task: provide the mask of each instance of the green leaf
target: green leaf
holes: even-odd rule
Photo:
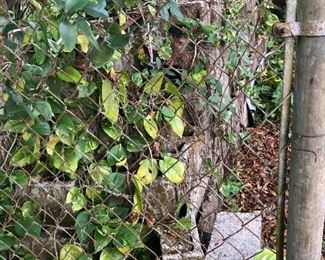
[[[114,165],[121,166],[125,164],[127,159],[127,157],[122,145],[120,144],[113,146],[108,153],[107,158],[108,166],[112,166]]]
[[[173,95],[177,97],[180,97],[181,99],[181,95],[177,87],[171,82],[167,82],[165,85],[165,90],[172,94]]]
[[[144,159],[138,164],[140,165],[137,172],[135,176],[139,181],[145,185],[148,185],[152,183],[156,178],[158,174],[158,170],[157,161],[154,159]]]
[[[104,113],[107,119],[109,119],[112,123],[116,123],[118,119],[119,113],[119,101],[117,97],[117,94],[110,81],[106,80],[104,80],[102,84],[102,89],[101,102],[103,105],[104,109]]]
[[[29,217],[21,217],[17,219],[16,220],[14,226],[14,230],[17,236],[22,237],[28,234],[35,237],[40,237],[41,232],[41,228],[40,224],[36,221],[35,222],[35,218],[31,217],[27,216]]]
[[[94,46],[98,51],[100,47],[93,33],[89,24],[86,19],[85,19],[81,17],[77,17],[76,20],[75,20],[78,27],[86,36],[93,46]]]
[[[72,210],[75,212],[80,210],[86,206],[87,201],[84,195],[83,195],[78,187],[72,187],[69,191],[66,198],[66,203],[71,204],[72,204]]]
[[[166,120],[170,125],[174,133],[178,135],[181,139],[182,137],[185,129],[185,125],[182,119],[177,116],[175,116],[171,119],[166,119],[165,117]]]
[[[97,88],[96,84],[94,83],[88,83],[80,85],[79,84],[78,89],[79,91],[78,98],[82,98],[91,96]]]
[[[110,124],[106,120],[102,125],[102,127],[105,133],[111,138],[116,141],[118,141],[120,138],[122,134],[122,131],[119,126]]]
[[[105,179],[103,183],[107,188],[113,192],[118,193],[125,193],[127,188],[126,175],[122,173],[114,172],[113,172]]]
[[[82,9],[83,8],[88,4],[90,0],[66,0],[65,2],[64,11],[69,15],[70,15],[77,11]]]
[[[80,242],[81,243],[85,241],[87,239],[91,232],[95,230],[95,226],[91,221],[91,215],[89,212],[85,211],[84,211],[80,213],[79,213],[76,219],[75,224],[75,230],[78,238]]]
[[[132,80],[135,84],[138,88],[139,87],[142,86],[143,82],[143,79],[141,73],[137,72],[132,75]]]
[[[66,82],[78,84],[79,83],[84,84],[82,83],[86,83],[83,79],[83,78],[79,71],[74,68],[70,66],[67,67],[63,69],[65,70],[58,71],[57,74],[58,78]]]
[[[15,238],[12,236],[8,234],[0,234],[0,252],[3,251],[8,250],[17,242]]]
[[[105,9],[106,5],[106,0],[97,0],[97,3],[93,2],[88,3],[88,4],[84,9],[85,12],[89,15],[95,17],[102,18],[106,18],[108,17],[108,13]]]
[[[10,163],[14,166],[23,167],[34,163],[37,159],[38,158],[34,155],[32,151],[31,151],[26,147],[22,147],[15,153],[11,159]]]
[[[184,179],[185,168],[183,164],[183,163],[172,157],[168,156],[164,156],[162,161],[161,159],[159,162],[159,164],[160,170],[169,181],[176,184],[181,184]]]
[[[46,136],[50,134],[51,132],[51,130],[50,125],[46,122],[38,122],[31,126],[31,128],[32,132],[38,134],[38,135],[42,135]]]
[[[191,219],[188,217],[184,217],[180,219],[179,219],[175,225],[175,228],[183,230],[190,230],[192,227]]]
[[[145,138],[140,135],[129,135],[126,142],[127,148],[126,148],[128,152],[137,152],[144,151],[142,150],[146,147],[147,143],[145,139]]]
[[[158,72],[145,84],[144,88],[144,92],[148,94],[155,94],[159,93],[163,82],[164,77],[164,73],[162,72]]]
[[[115,248],[106,248],[101,252],[100,259],[101,260],[121,260],[125,259],[124,255],[117,249]]]
[[[37,217],[37,207],[38,209],[36,202],[31,201],[28,201],[24,202],[21,208],[21,210],[23,217]]]
[[[15,133],[23,133],[25,128],[26,128],[26,125],[23,120],[19,119],[9,119],[4,125],[3,129],[10,132]]]
[[[129,36],[126,34],[118,34],[114,35],[110,35],[109,37],[110,43],[110,47],[114,49],[119,49],[123,48],[127,44],[129,40]]]
[[[84,258],[85,254],[82,248],[76,245],[70,244],[65,244],[60,251],[59,260],[80,260],[83,256]],[[85,259],[87,259],[86,257]]]
[[[66,51],[69,52],[73,51],[76,45],[77,41],[77,31],[74,25],[72,25],[69,21],[65,20],[64,20],[60,23],[59,27],[60,35],[61,37]]]
[[[113,243],[118,249],[121,253],[127,253],[136,248],[143,248],[144,246],[140,239],[140,236],[138,231],[131,226],[127,225],[122,225],[118,230],[116,235],[116,239],[112,241],[114,242]]]
[[[102,185],[104,179],[108,178],[108,177],[112,171],[110,167],[105,164],[104,162],[100,162],[96,164],[93,164],[95,163],[89,165],[88,170],[91,176],[98,185]]]
[[[89,134],[82,134],[84,135],[80,136],[80,140],[84,143],[85,146],[81,156],[86,153],[88,153],[97,149],[99,145],[98,141],[94,137]]]
[[[76,127],[72,118],[66,115],[62,116],[59,120],[58,119],[56,131],[55,129],[56,134],[61,142],[67,145],[72,146],[72,145],[75,141],[76,131]]]
[[[253,260],[276,260],[276,253],[271,250],[267,248],[265,248],[253,258],[255,259]]]
[[[153,139],[157,138],[158,134],[158,126],[154,118],[150,115],[149,115],[143,119],[143,124],[146,131],[152,139]]]
[[[101,251],[111,242],[112,238],[111,236],[105,235],[100,234],[96,229],[94,236],[94,240],[95,252],[97,252]],[[111,259],[113,258],[108,258]]]
[[[44,119],[49,121],[54,115],[52,111],[51,105],[46,101],[36,101],[35,106],[36,110],[41,114]]]
[[[74,179],[78,176],[76,176],[76,171],[78,167],[79,161],[80,160],[82,156],[79,151],[76,150],[78,149],[69,148],[65,148],[61,154],[58,154],[58,152],[55,152],[51,158],[52,158],[53,162],[53,166],[57,169],[69,174],[70,179]]]
[[[99,67],[100,67],[106,64],[113,59],[112,58],[112,57],[114,53],[114,49],[110,47],[106,41],[102,40],[100,41],[99,39],[99,49],[93,48],[89,51],[87,55],[88,59],[92,62],[94,66]]]

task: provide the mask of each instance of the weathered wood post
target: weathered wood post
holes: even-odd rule
[[[296,83],[294,95],[293,133],[292,142],[292,156],[289,189],[288,243],[287,244],[287,259],[294,260],[300,259],[319,260],[321,252],[325,209],[325,88],[325,7],[324,0],[309,0],[311,1],[298,0],[297,17],[301,29],[298,37],[296,57]]]

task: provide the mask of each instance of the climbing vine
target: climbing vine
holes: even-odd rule
[[[157,145],[166,131],[180,141],[189,130],[186,123],[184,92],[194,91],[198,86],[201,95],[206,97],[206,84],[214,86],[214,93],[205,101],[222,114],[223,120],[228,121],[236,112],[229,96],[225,97],[219,82],[208,75],[208,58],[198,52],[196,47],[189,39],[194,39],[216,46],[224,42],[232,42],[236,37],[233,30],[215,25],[205,24],[195,18],[186,18],[177,2],[173,0],[164,2],[146,1],[67,0],[41,1],[31,0],[22,5],[13,6],[9,11],[0,13],[0,58],[2,65],[0,76],[0,107],[1,132],[8,134],[7,153],[0,171],[0,220],[3,224],[0,233],[0,252],[14,251],[16,255],[24,259],[36,259],[19,241],[27,236],[39,238],[46,228],[37,203],[27,198],[15,202],[17,192],[39,181],[58,181],[72,183],[64,200],[74,216],[72,242],[66,242],[60,250],[59,255],[60,260],[77,259],[89,259],[95,255],[103,259],[122,259],[131,252],[134,257],[141,255],[142,259],[150,259],[151,254],[145,245],[150,239],[149,227],[145,225],[141,215],[143,208],[143,190],[160,175],[177,186],[184,181],[185,164],[166,149]],[[230,53],[230,71],[237,58],[238,49]],[[260,90],[250,90],[258,101],[263,99]],[[232,5],[228,19],[236,12],[236,6]],[[267,19],[274,19],[268,14]],[[261,79],[258,84],[265,84]],[[275,66],[281,65],[278,61]]]

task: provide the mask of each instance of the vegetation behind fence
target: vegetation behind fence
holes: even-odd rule
[[[192,259],[213,258],[213,251],[228,239],[215,245],[215,220],[219,212],[254,212],[256,217],[262,219],[262,234],[255,234],[262,248],[275,248],[275,214],[279,108],[282,101],[281,95],[283,59],[283,42],[271,36],[272,25],[284,17],[283,6],[277,6],[269,1],[248,1],[230,0],[210,2],[204,1],[154,1],[57,0],[51,1],[19,0],[0,3],[0,59],[1,63],[0,104],[0,254],[3,259],[135,259]],[[259,251],[248,257],[237,248],[238,254],[244,259],[258,255]],[[250,230],[249,223],[239,219],[244,229]]]

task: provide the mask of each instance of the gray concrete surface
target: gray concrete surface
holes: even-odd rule
[[[221,212],[217,215],[206,259],[209,260],[236,260],[249,259],[261,249],[261,235],[262,219],[259,212],[249,213]]]

